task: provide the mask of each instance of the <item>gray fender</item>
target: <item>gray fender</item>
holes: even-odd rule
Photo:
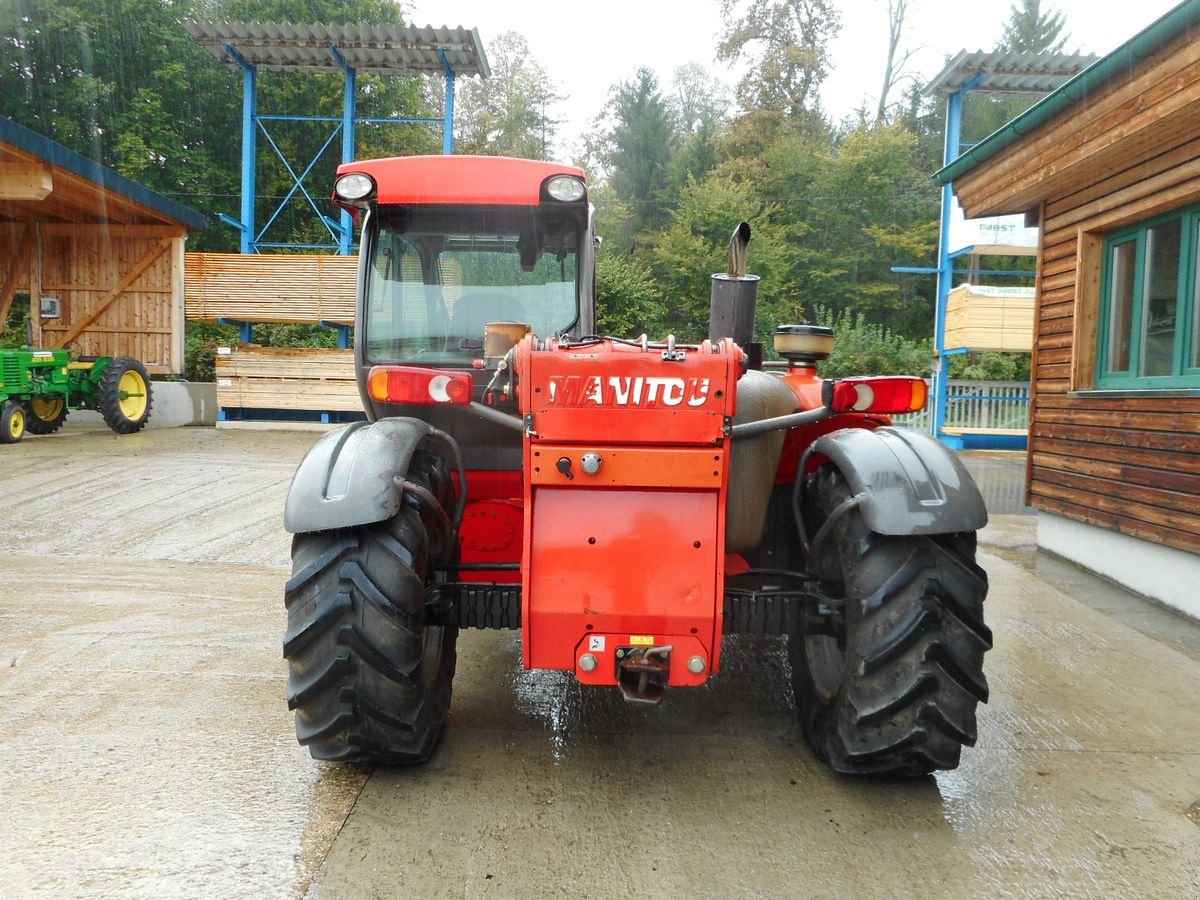
[[[289,533],[302,533],[374,523],[390,518],[400,510],[404,492],[403,484],[413,453],[423,441],[449,440],[441,431],[418,419],[396,417],[381,419],[373,423],[359,422],[326,433],[309,449],[295,473],[285,502],[284,527]]]
[[[871,430],[860,428],[841,429],[823,436],[814,443],[812,452],[825,455],[843,473],[853,494],[861,496],[860,508],[867,526],[877,533],[889,535],[924,535],[975,531],[987,524],[986,505],[976,484],[954,452],[940,442],[925,434],[889,427]]]

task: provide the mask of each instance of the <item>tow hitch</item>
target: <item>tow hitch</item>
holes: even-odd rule
[[[625,701],[632,704],[651,705],[657,704],[664,696],[668,684],[670,654],[673,649],[672,645],[647,647],[623,647],[616,650],[618,686]]]

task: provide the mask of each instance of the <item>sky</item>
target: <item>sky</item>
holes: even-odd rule
[[[506,30],[524,34],[533,59],[542,66],[568,98],[560,113],[559,157],[569,161],[573,144],[604,108],[611,85],[631,79],[640,65],[655,70],[661,90],[669,87],[675,68],[695,61],[733,87],[739,73],[714,59],[722,29],[719,0],[614,0],[572,7],[544,0],[407,0],[408,22],[415,26],[477,27],[485,47]],[[1011,0],[969,3],[964,0],[912,0],[904,44],[913,54],[906,69],[928,81],[942,69],[947,56],[963,50],[992,50],[1009,16]],[[880,90],[886,46],[887,0],[837,0],[842,16],[842,30],[832,49],[834,69],[821,90],[824,108],[836,122],[866,102],[872,109]],[[1108,53],[1178,4],[1175,0],[1145,0],[1119,6],[1120,15],[1104,14],[1095,0],[1052,0],[1050,6],[1066,13],[1067,52]]]

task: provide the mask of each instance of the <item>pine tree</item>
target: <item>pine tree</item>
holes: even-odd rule
[[[1043,13],[1043,5],[1040,0],[1021,0],[1019,7],[1015,2],[1010,8],[1010,17],[1004,28],[1004,32],[997,49],[1001,51],[1043,54],[1062,53],[1070,34],[1064,33],[1065,15],[1061,10],[1049,8]]]

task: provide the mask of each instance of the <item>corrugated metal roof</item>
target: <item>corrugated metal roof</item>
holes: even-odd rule
[[[0,117],[0,162],[34,158],[83,179],[94,186],[95,190],[54,190],[43,200],[0,200],[0,221],[25,221],[43,219],[50,221],[127,223],[140,224],[166,221],[180,223],[192,230],[204,229],[206,222],[201,214],[168,198],[5,117]],[[117,205],[110,198],[115,194],[145,209]]]
[[[456,75],[491,75],[477,28],[419,27],[387,25],[300,24],[259,22],[203,22],[185,21],[183,26],[193,38],[225,63],[235,65],[238,61],[226,49],[231,48],[248,63],[260,69],[282,71],[327,70],[341,71],[341,65],[330,50],[335,48],[349,66],[360,72],[444,72],[442,53]]]
[[[983,78],[972,92],[1020,94],[1046,94],[1055,90],[1096,61],[1098,56],[1091,54],[1052,54],[970,51],[963,50],[957,54],[925,88],[925,94],[956,92],[982,72]]]
[[[934,181],[943,185],[971,170],[1031,133],[1044,123],[1078,103],[1085,103],[1092,92],[1105,86],[1110,79],[1128,77],[1130,72],[1146,58],[1187,30],[1200,27],[1200,0],[1186,0],[1139,33],[973,147],[969,149],[934,175]]]

